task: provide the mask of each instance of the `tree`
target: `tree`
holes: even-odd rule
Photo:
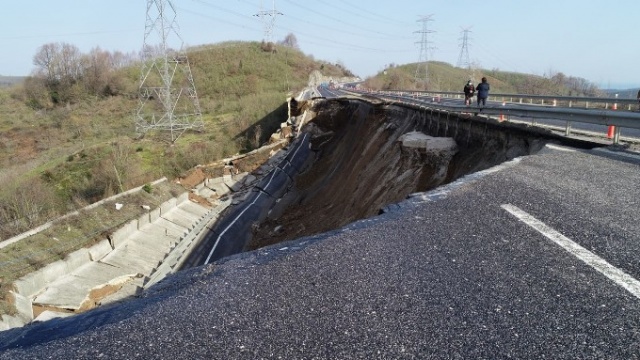
[[[292,33],[288,33],[285,37],[280,43],[280,45],[296,49],[299,49],[298,41],[296,36]]]
[[[34,73],[38,76],[46,78],[47,82],[52,82],[56,80],[58,73],[58,55],[60,51],[60,45],[56,43],[50,43],[41,46],[38,50],[33,59],[33,64],[37,67]]]
[[[85,68],[84,72],[84,82],[86,87],[89,92],[95,95],[104,95],[105,89],[109,81],[109,77],[112,70],[112,62],[110,53],[99,48],[93,48],[89,54],[84,56],[84,64]]]

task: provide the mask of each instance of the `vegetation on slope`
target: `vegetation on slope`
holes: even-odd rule
[[[286,118],[286,95],[304,88],[312,70],[320,70],[327,75],[342,76],[350,73],[340,66],[313,60],[292,46],[272,45],[269,49],[257,42],[230,42],[191,48],[188,54],[203,113],[204,132],[187,132],[174,144],[168,144],[153,137],[135,139],[134,114],[138,106],[137,94],[141,68],[130,55],[114,54],[95,49],[88,54],[82,54],[70,44],[47,44],[34,56],[35,72],[20,86],[0,91],[0,180],[4,185],[0,191],[0,240],[29,229],[54,217],[105,197],[165,176],[175,178],[194,166],[258,147]],[[44,54],[65,53],[72,61],[64,66],[52,64]]]
[[[391,90],[395,89],[412,90],[453,91],[462,91],[467,80],[471,79],[475,85],[480,82],[481,77],[486,77],[491,85],[492,93],[506,93],[538,95],[579,96],[599,96],[603,94],[595,85],[584,79],[570,76],[560,73],[553,74],[549,76],[539,76],[528,74],[495,70],[458,68],[443,62],[430,61],[427,65],[428,73],[428,86],[420,82],[416,83],[415,78],[416,71],[420,66],[420,74],[424,75],[424,63],[415,63],[398,66],[392,65],[375,76],[368,78],[364,86],[378,90]]]

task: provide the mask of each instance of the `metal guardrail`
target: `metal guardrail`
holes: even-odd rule
[[[534,104],[536,100],[544,106],[546,101],[550,104],[564,103],[571,107],[577,106],[583,103],[585,108],[590,108],[590,105],[597,104],[603,104],[605,108],[610,108],[615,109],[619,105],[626,105],[627,110],[631,110],[634,106],[638,105],[638,99],[632,99],[593,97],[577,97],[567,96],[545,95],[511,94],[506,94],[497,93],[489,95],[489,100],[513,102],[523,104],[525,103]],[[396,90],[390,90],[388,91],[379,91],[375,93],[398,93],[415,94],[419,96],[437,96],[459,98],[464,96],[462,92],[438,91],[418,91]]]
[[[526,105],[507,103],[500,105],[489,104],[483,107],[441,103],[437,98],[427,98],[416,95],[412,92],[393,92],[389,91],[372,93],[370,92],[354,91],[361,94],[370,95],[384,99],[421,107],[458,113],[475,113],[487,115],[497,115],[501,117],[513,116],[536,119],[548,119],[563,120],[567,122],[565,134],[569,135],[572,122],[593,124],[607,126],[615,126],[615,132],[613,138],[614,143],[619,143],[620,128],[640,129],[640,112],[633,112],[599,109],[581,109],[552,106]]]

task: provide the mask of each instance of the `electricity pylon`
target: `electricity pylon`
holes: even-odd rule
[[[461,44],[461,49],[459,57],[457,64],[457,67],[469,69],[471,68],[469,53],[469,39],[470,41],[469,35],[471,32],[470,28],[463,28],[463,35],[461,39],[462,43]]]
[[[421,82],[426,90],[429,81],[428,72],[428,66],[429,56],[428,52],[432,49],[429,45],[431,44],[428,35],[435,32],[429,29],[429,24],[432,20],[432,15],[425,16],[421,16],[418,22],[422,23],[422,29],[413,33],[421,34],[421,40],[416,44],[420,44],[420,53],[418,63],[415,74],[415,79],[416,87],[420,87],[419,85]],[[424,74],[421,74],[422,67],[424,70]]]
[[[263,3],[261,0],[261,10],[257,14],[253,15],[260,18],[263,23],[264,31],[264,40],[268,43],[273,43],[273,30],[275,26],[276,17],[283,14],[276,10],[275,0],[273,0],[273,6],[272,10],[264,10]]]
[[[152,130],[165,131],[169,132],[172,144],[187,130],[203,131],[204,126],[199,102],[190,66],[176,20],[177,15],[175,7],[170,0],[147,0],[147,8],[145,32],[142,57],[141,75],[139,89],[139,105],[135,118],[136,131],[140,137]]]

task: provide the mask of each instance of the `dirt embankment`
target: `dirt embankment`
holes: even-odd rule
[[[338,228],[357,220],[377,215],[383,206],[403,200],[411,193],[426,191],[470,173],[485,169],[515,157],[530,154],[539,150],[547,140],[544,135],[531,133],[517,128],[509,129],[493,120],[472,121],[468,118],[442,118],[439,114],[392,106],[374,105],[357,101],[333,101],[319,102],[314,110],[317,115],[303,130],[312,133],[312,148],[316,154],[315,163],[310,170],[295,179],[295,185],[288,197],[290,204],[286,212],[272,216],[265,222],[256,227],[249,250],[287,240],[324,232]],[[452,137],[457,145],[457,153],[452,159],[444,161],[421,149],[405,147],[399,140],[403,135],[414,131],[418,131],[434,137]]]

